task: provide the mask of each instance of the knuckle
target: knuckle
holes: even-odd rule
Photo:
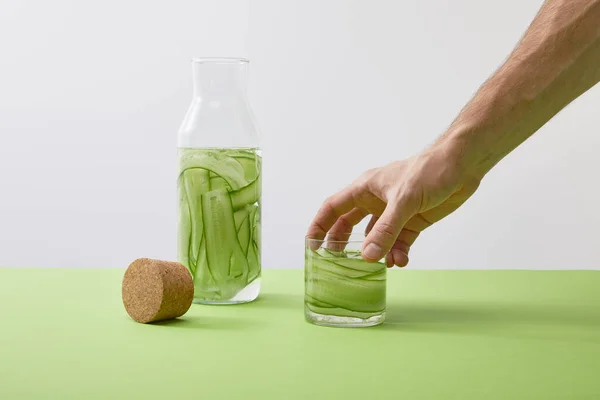
[[[329,196],[331,197],[326,198],[321,207],[323,212],[328,213],[334,213],[335,211],[333,204],[334,204],[334,200],[333,196]]]
[[[374,175],[378,172],[380,168],[371,168],[366,171],[365,172],[363,175],[364,176],[370,177]]]
[[[323,226],[320,222],[315,222],[314,227],[317,232],[322,234],[327,232]]]
[[[394,239],[395,241],[395,232],[396,230],[394,225],[393,227],[393,224],[383,221],[380,220],[375,226],[374,228],[377,233],[381,236],[382,236],[387,239]]]
[[[339,227],[345,229],[349,227],[351,225],[348,220],[347,217],[343,216],[338,219],[337,223]]]
[[[330,196],[329,196],[324,200],[323,205],[325,207],[331,207],[331,203],[333,202],[333,195],[332,195]]]
[[[407,255],[409,254],[410,250],[410,245],[400,240],[400,236],[396,241],[392,247],[392,249],[398,250]]]
[[[353,182],[353,186],[359,189],[359,190],[365,187],[368,183],[370,179],[371,178],[364,175],[361,175],[360,177]]]
[[[395,190],[394,189],[393,197],[397,202],[401,202],[410,204],[414,204],[419,202],[420,195],[420,191],[415,184],[408,183]]]
[[[359,177],[356,181],[355,183],[362,187],[363,186],[364,186],[375,177],[377,173],[379,169],[380,168],[371,168],[366,171],[361,175]]]

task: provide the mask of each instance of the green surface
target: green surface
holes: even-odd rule
[[[124,398],[277,399],[600,399],[600,272],[450,271],[388,271],[388,318],[383,326],[357,329],[327,328],[310,325],[303,321],[303,271],[264,271],[262,296],[255,303],[233,306],[194,306],[184,318],[161,325],[139,325],[128,318],[119,299],[122,270],[0,269],[0,399],[119,399]]]

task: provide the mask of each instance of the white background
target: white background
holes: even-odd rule
[[[256,1],[148,1],[2,0],[0,13],[0,266],[123,267],[137,257],[175,258],[176,180],[176,133],[191,98],[191,58],[195,56],[239,56],[251,58],[249,97],[263,133],[264,153],[263,261],[266,268],[302,268],[304,231],[322,200],[354,179],[363,170],[417,153],[441,134],[467,100],[511,50],[540,6],[541,0],[483,1],[479,0],[331,1],[316,0]],[[600,145],[600,88],[594,89],[571,105],[489,174],[476,194],[463,208],[421,235],[411,253],[411,268],[599,268],[598,229],[600,222],[597,149]]]

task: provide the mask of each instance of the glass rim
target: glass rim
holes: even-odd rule
[[[211,63],[214,64],[247,64],[250,62],[249,59],[236,57],[201,57],[197,58],[192,58],[192,63],[207,64]]]
[[[337,243],[335,244],[344,243],[363,243],[367,236],[366,234],[357,232],[353,232],[349,233],[336,233],[336,235],[349,235],[349,238],[346,240],[336,240],[328,239],[329,233],[323,239],[313,238],[305,235],[305,243],[321,243],[319,244],[328,243]]]

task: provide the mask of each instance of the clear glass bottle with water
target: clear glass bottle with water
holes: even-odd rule
[[[217,304],[232,304],[252,301],[257,297],[260,289],[261,263],[261,169],[262,161],[257,127],[246,94],[249,60],[233,58],[204,58],[193,60],[193,99],[178,134],[179,175],[178,180],[179,211],[178,234],[178,260],[190,270],[193,277],[195,289],[194,301],[198,303]]]

